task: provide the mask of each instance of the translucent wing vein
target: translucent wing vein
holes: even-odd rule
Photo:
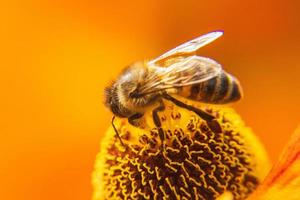
[[[215,61],[211,59],[199,56],[190,56],[188,57],[182,57],[178,58],[175,62],[166,68],[159,67],[155,66],[150,66],[150,70],[154,70],[150,77],[147,78],[146,82],[140,90],[140,94],[145,94],[153,92],[170,88],[182,87],[183,86],[195,84],[208,80],[215,77],[220,73],[222,69],[220,64]]]
[[[202,47],[210,43],[223,35],[223,32],[221,31],[214,31],[216,32],[211,32],[207,34],[201,36],[187,42],[169,51],[158,57],[157,58],[150,61],[149,64],[154,64],[169,57],[178,55],[191,53],[196,51]]]

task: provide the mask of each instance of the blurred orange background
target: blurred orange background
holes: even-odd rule
[[[172,0],[162,1],[130,1],[114,2],[94,0],[62,0],[26,1],[13,0],[1,2],[0,13],[0,57],[1,68],[0,79],[1,94],[0,101],[1,108],[0,123],[0,199],[10,200],[15,199],[35,200],[42,199],[90,199],[92,194],[91,177],[95,157],[99,148],[99,143],[105,130],[110,124],[111,113],[103,107],[103,90],[107,83],[114,78],[123,67],[136,60],[154,57],[179,44],[209,31],[222,29],[226,32],[221,39],[200,50],[199,54],[213,58],[220,62],[226,70],[237,76],[243,85],[245,96],[242,101],[234,105],[245,121],[259,136],[265,145],[271,159],[275,161],[287,140],[300,121],[300,83],[299,79],[300,67],[300,2],[295,0],[240,1],[236,0],[228,1],[176,1]]]

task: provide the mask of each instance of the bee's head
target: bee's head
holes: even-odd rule
[[[136,109],[141,108],[146,105],[152,100],[152,96],[148,95],[144,95],[140,93],[141,87],[143,85],[146,78],[147,72],[143,66],[139,63],[134,63],[134,64],[125,69],[121,74],[116,81],[106,88],[105,93],[105,104],[116,116],[123,117],[128,117],[135,113]]]
[[[113,114],[119,117],[127,117],[131,114],[130,113],[126,108],[124,108],[120,102],[120,101],[118,93],[118,86],[117,88],[115,84],[113,84],[108,87],[105,88],[105,102],[104,102],[107,108],[108,107],[110,109]]]

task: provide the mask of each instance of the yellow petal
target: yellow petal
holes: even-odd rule
[[[300,127],[292,136],[289,143],[285,148],[280,158],[264,181],[257,190],[249,199],[254,200],[300,200]]]

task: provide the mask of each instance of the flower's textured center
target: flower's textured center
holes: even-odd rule
[[[158,133],[157,128],[143,129],[132,128],[126,123],[118,126],[126,147],[122,147],[120,143],[116,137],[112,137],[112,132],[110,138],[106,138],[106,142],[102,148],[101,157],[96,167],[94,176],[95,186],[95,199],[190,199],[214,199],[226,191],[230,191],[234,195],[235,199],[245,199],[257,186],[261,178],[256,172],[257,169],[255,157],[255,153],[249,147],[249,142],[237,126],[236,122],[228,117],[228,119],[223,111],[216,109],[206,109],[206,111],[217,117],[218,122],[222,128],[221,132],[216,130],[192,112],[176,108],[172,108],[161,113],[160,118],[163,124],[163,128],[165,135],[165,148],[161,150],[161,143]],[[151,119],[146,116],[146,121]]]

